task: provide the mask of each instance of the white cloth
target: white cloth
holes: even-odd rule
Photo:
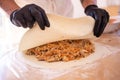
[[[73,15],[73,5],[71,1],[72,0],[15,0],[16,3],[21,7],[22,7],[28,4],[35,4],[41,7],[48,13],[52,13],[61,15],[69,17],[72,17]]]

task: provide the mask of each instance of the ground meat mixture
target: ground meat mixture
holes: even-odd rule
[[[93,44],[88,40],[84,39],[80,40],[65,40],[54,42],[40,46],[27,50],[26,54],[29,55],[35,55],[38,60],[41,61],[53,62],[58,61],[67,61],[74,60],[86,57],[94,52],[94,48],[95,49]]]

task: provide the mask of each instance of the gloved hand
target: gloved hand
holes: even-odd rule
[[[42,8],[34,4],[30,4],[28,5],[27,5],[22,8],[18,10],[13,11],[10,16],[10,19],[13,24],[20,27],[23,26],[21,27],[28,28],[26,27],[32,28],[35,22],[35,20],[43,31],[45,28],[45,26],[48,27],[50,26],[50,24],[45,12]]]
[[[95,20],[94,33],[95,36],[98,37],[102,34],[109,20],[109,15],[107,11],[103,9],[99,8],[95,5],[90,5],[86,7],[85,10],[86,15],[92,16]]]

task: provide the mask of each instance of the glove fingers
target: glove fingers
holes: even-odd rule
[[[23,16],[24,15],[19,15],[18,17],[18,15],[13,18],[14,19],[13,24],[14,24],[20,27],[23,26],[25,29],[27,26],[25,20]]]
[[[99,29],[96,35],[98,37],[102,34],[106,25],[106,22],[104,22],[105,20],[103,16],[101,19],[101,21],[100,25],[98,29]]]
[[[100,37],[98,35],[99,29],[101,25],[101,16],[99,16],[95,15],[95,21],[94,30],[94,34],[96,37]]]
[[[38,24],[43,31],[45,28],[45,24],[42,16],[40,11],[39,11],[35,8],[30,9],[31,11],[32,16],[33,16],[38,23]]]
[[[43,20],[44,20],[46,26],[49,27],[50,27],[50,24],[47,16],[44,10],[39,7],[35,7],[40,11],[41,11],[41,15],[43,16]]]
[[[15,25],[19,27],[21,27],[20,21],[19,23],[18,20],[16,22],[15,19],[11,19],[11,22]]]
[[[24,14],[24,18],[26,22],[27,26],[27,27],[32,28],[35,21],[31,14],[28,12]]]
[[[109,15],[106,13],[103,17],[102,15],[102,20],[100,21],[102,21],[100,26],[99,31],[97,34],[98,37],[102,34],[109,20]]]

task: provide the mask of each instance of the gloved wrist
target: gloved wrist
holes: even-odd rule
[[[91,9],[98,8],[98,6],[96,5],[90,5],[86,7],[85,9],[85,13],[88,15],[90,13],[88,13]]]

